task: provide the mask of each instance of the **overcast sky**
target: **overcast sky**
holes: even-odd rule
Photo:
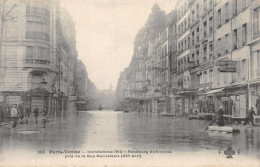
[[[155,2],[159,4],[160,8],[166,12],[166,14],[173,10],[175,6],[175,0],[72,0],[61,0],[61,7],[66,8],[74,19],[76,23],[76,34],[78,55],[80,60],[85,64],[90,78],[95,84],[98,89],[108,89],[111,82],[113,89],[115,89],[120,73],[129,65],[133,52],[133,45],[134,39],[139,29],[143,27],[151,11],[152,6]]]

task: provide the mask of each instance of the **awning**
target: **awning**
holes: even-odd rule
[[[219,89],[212,90],[204,94],[212,94],[220,92],[225,88],[221,88]]]

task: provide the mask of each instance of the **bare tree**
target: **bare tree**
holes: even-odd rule
[[[14,19],[14,18],[11,14],[14,9],[22,2],[20,1],[21,2],[14,0],[1,0],[0,4],[1,6],[0,16],[1,22],[0,39],[0,59],[1,61],[2,53],[3,40],[4,32],[4,28],[7,21],[10,20]],[[1,62],[0,64],[2,64]]]

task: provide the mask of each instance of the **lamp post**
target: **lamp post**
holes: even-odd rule
[[[41,109],[44,109],[44,99],[45,89],[45,85],[48,83],[44,80],[46,79],[44,77],[41,82],[40,82],[43,87],[43,95],[42,93],[43,98],[42,96],[43,102],[43,108]]]

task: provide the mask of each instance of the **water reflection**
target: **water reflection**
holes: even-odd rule
[[[224,150],[231,145],[233,149],[240,150],[243,155],[248,155],[260,158],[259,148],[260,150],[260,138],[259,127],[242,127],[240,134],[231,134],[215,132],[204,132],[203,130],[210,122],[198,120],[188,120],[184,118],[161,117],[157,115],[132,113],[128,113],[109,111],[90,111],[88,112],[80,112],[78,116],[75,114],[67,114],[66,117],[56,119],[54,126],[49,126],[45,129],[35,125],[32,122],[28,125],[23,125],[14,130],[9,127],[4,127],[0,128],[0,160],[8,159],[8,154],[11,155],[14,153],[20,155],[19,159],[25,156],[20,156],[26,153],[26,158],[29,154],[34,157],[37,156],[36,152],[42,149],[46,150],[65,149],[79,149],[83,150],[92,149],[104,149],[145,150],[157,149],[162,150],[171,150],[181,152],[204,152],[218,155],[218,150]]]

